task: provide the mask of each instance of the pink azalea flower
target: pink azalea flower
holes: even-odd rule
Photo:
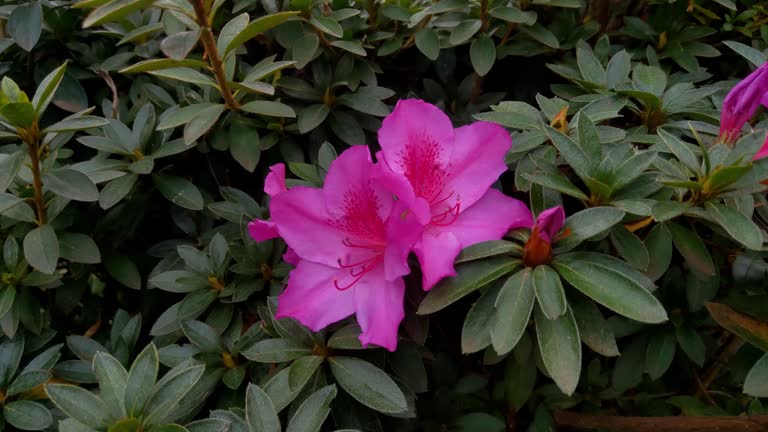
[[[761,105],[768,106],[768,63],[765,63],[736,85],[728,94],[723,103],[720,128],[720,138],[725,142],[732,143],[737,139],[739,134],[745,123],[747,123]]]
[[[425,227],[423,234],[413,247],[423,271],[423,289],[428,290],[444,277],[455,275],[454,261],[461,249],[477,242],[500,239],[512,227],[525,226],[525,215],[528,211],[524,203],[508,197],[490,187],[506,169],[504,158],[512,143],[509,133],[496,124],[481,122],[454,129],[448,117],[436,107],[419,100],[400,100],[392,113],[385,118],[378,135],[382,151],[378,157],[382,167],[379,178],[416,216]]]
[[[550,261],[552,254],[552,245],[557,239],[558,234],[564,226],[565,216],[564,209],[559,206],[542,211],[533,222],[533,215],[529,212],[531,233],[529,238],[525,245],[523,259],[525,265],[531,267],[546,264]]]
[[[363,345],[374,344],[394,351],[397,343],[397,330],[403,318],[404,282],[401,277],[409,272],[407,258],[412,246],[421,234],[422,227],[400,202],[395,201],[390,193],[373,180],[374,167],[367,146],[355,146],[345,151],[331,164],[322,189],[298,186],[274,195],[270,204],[271,226],[285,241],[299,260],[290,275],[286,289],[279,297],[277,318],[292,317],[315,331],[355,313],[362,330],[360,338]]]
[[[274,198],[277,195],[287,190],[285,179],[285,164],[279,163],[270,167],[270,173],[266,176],[265,181],[264,190],[269,196]],[[268,240],[279,237],[276,226],[273,222],[256,219],[248,223],[248,228],[249,234],[255,241],[259,242]],[[285,261],[294,264],[287,260]]]

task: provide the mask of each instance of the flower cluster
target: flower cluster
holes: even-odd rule
[[[720,138],[723,142],[732,143],[737,139],[743,127],[754,115],[761,106],[768,106],[768,63],[765,63],[732,88],[724,100],[722,109],[720,127]],[[758,159],[768,156],[768,135],[765,143],[754,158]]]
[[[403,304],[405,285],[402,277],[410,273],[407,256],[414,251],[421,268],[423,289],[429,290],[444,277],[455,275],[454,262],[461,249],[478,242],[501,239],[512,228],[529,228],[533,225],[531,213],[521,201],[508,197],[491,187],[505,170],[504,157],[512,144],[508,132],[498,125],[480,122],[454,129],[448,117],[433,105],[417,100],[401,100],[378,132],[381,149],[374,164],[367,146],[353,146],[342,153],[330,166],[322,189],[299,186],[287,189],[285,185],[285,167],[281,164],[273,166],[265,182],[265,191],[271,196],[269,221],[255,220],[249,224],[250,235],[258,242],[281,236],[289,248],[284,259],[295,266],[289,277],[287,287],[279,298],[278,317],[291,317],[316,331],[355,313],[362,332],[360,338],[362,345],[374,344],[394,351],[397,344],[397,330],[404,315]]]

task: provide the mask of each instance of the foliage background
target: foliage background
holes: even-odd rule
[[[718,143],[719,107],[733,83],[767,60],[768,8],[756,0],[678,1],[483,0],[397,1],[150,0],[8,1],[0,6],[0,72],[4,77],[0,102],[0,238],[4,246],[0,295],[0,381],[1,429],[222,431],[337,430],[553,430],[559,421],[555,411],[650,416],[763,414],[768,368],[766,266],[763,242],[768,214],[760,180],[768,178],[768,164],[750,160],[765,139],[765,119],[752,121],[753,132],[731,147]],[[481,118],[509,128],[514,144],[498,188],[529,203],[534,212],[563,203],[571,234],[560,247],[587,282],[558,270],[567,296],[571,327],[553,330],[538,308],[534,317],[490,298],[521,269],[514,257],[526,233],[464,252],[458,276],[424,297],[413,274],[397,353],[359,349],[354,324],[343,322],[315,335],[291,320],[274,321],[275,299],[290,268],[280,260],[285,246],[276,241],[255,244],[243,228],[251,218],[267,216],[262,181],[270,165],[286,161],[294,184],[320,185],[331,160],[350,144],[376,145],[376,130],[399,98],[422,98],[441,107],[458,126]],[[644,285],[663,306],[670,320],[657,325],[632,321],[650,308],[624,295]]]

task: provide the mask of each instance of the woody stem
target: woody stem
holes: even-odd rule
[[[227,83],[226,75],[224,69],[223,62],[218,51],[215,39],[209,23],[209,19],[204,0],[193,0],[192,3],[195,13],[197,22],[201,30],[201,35],[200,39],[203,45],[205,52],[215,76],[219,89],[227,107],[233,110],[240,110],[240,104],[235,100],[231,91]]]

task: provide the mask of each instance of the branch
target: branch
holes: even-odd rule
[[[555,423],[560,426],[578,429],[596,429],[610,431],[637,432],[719,432],[736,431],[740,432],[765,431],[768,426],[768,415],[746,416],[702,416],[636,417],[590,415],[564,411],[555,411],[554,416]]]
[[[205,0],[195,0],[191,2],[195,11],[197,22],[201,29],[201,40],[207,57],[209,61],[224,100],[227,107],[233,110],[240,110],[240,104],[235,100],[231,91],[228,86],[223,64],[222,60],[219,54],[217,47],[208,19],[208,13],[205,6]]]
[[[23,140],[27,145],[30,158],[30,167],[33,178],[34,201],[37,217],[37,222],[40,226],[45,224],[47,219],[42,185],[40,165],[40,139],[37,125],[37,121],[31,128],[18,131]]]

